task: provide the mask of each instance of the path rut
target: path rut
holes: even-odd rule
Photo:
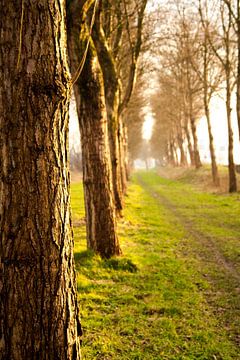
[[[219,273],[229,284],[230,290],[237,300],[235,305],[236,316],[240,314],[240,273],[236,268],[234,263],[223,254],[217,245],[217,238],[212,237],[196,228],[196,226],[193,221],[179,211],[174,203],[161,193],[157,192],[142,179],[138,173],[137,180],[141,187],[153,197],[160,204],[166,208],[168,212],[173,215],[174,219],[182,226],[186,233],[187,237],[191,237],[196,243],[201,244],[201,246],[204,250],[202,253],[196,250],[200,248],[197,245],[196,249],[191,249],[195,257],[199,258],[205,264],[210,262],[218,266]],[[240,347],[240,333],[235,328],[232,331],[231,339]],[[209,275],[206,276],[213,287],[212,291],[214,292],[214,286],[216,285],[216,293],[221,285],[215,283],[219,280],[209,278]],[[228,309],[224,309],[225,315],[225,323],[226,327],[234,327],[233,324],[228,324],[227,317],[227,313]],[[226,292],[225,297],[229,296]],[[212,302],[211,297],[208,301]],[[237,323],[239,320],[235,319]],[[207,253],[207,259],[206,256],[206,251]]]

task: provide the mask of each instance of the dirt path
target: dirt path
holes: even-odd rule
[[[187,233],[196,240],[209,249],[212,256],[217,263],[228,273],[240,283],[240,274],[235,267],[235,265],[231,262],[221,253],[217,247],[216,243],[216,239],[201,232],[195,228],[195,224],[189,219],[185,216],[179,212],[172,202],[166,197],[156,192],[143,181],[138,174],[138,180],[142,187],[153,197],[163,205],[177,218],[179,223],[183,226]]]
[[[185,215],[182,214],[173,201],[161,193],[157,192],[138,174],[137,177],[138,182],[159,204],[163,205],[172,216],[174,220],[178,222],[185,230],[187,238],[192,240],[185,242],[185,250],[192,253],[194,257],[198,259],[201,263],[202,275],[207,278],[207,279],[211,285],[211,291],[206,294],[207,299],[211,306],[215,308],[216,316],[222,316],[224,325],[231,333],[232,340],[240,347],[240,333],[238,328],[240,319],[240,274],[234,263],[222,253],[218,246],[218,239],[199,230],[194,222]],[[213,277],[206,269],[216,268],[215,273]],[[233,319],[235,313],[237,319]]]

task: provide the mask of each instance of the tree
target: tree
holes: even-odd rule
[[[179,164],[183,166],[187,165],[187,161],[185,149],[185,145],[188,144],[189,155],[191,164],[197,168],[201,166],[200,156],[198,147],[197,128],[197,122],[202,114],[202,98],[201,96],[202,86],[193,67],[193,63],[198,65],[198,58],[199,52],[196,46],[196,26],[192,24],[193,15],[190,22],[190,15],[179,9],[177,4],[177,9],[171,7],[171,14],[173,10],[175,14],[174,20],[174,27],[163,27],[162,36],[159,40],[158,54],[159,62],[158,77],[159,85],[158,96],[153,99],[155,111],[158,119],[154,132],[156,132],[158,127],[158,122],[165,122],[164,126],[161,125],[159,129],[161,138],[165,138],[161,151],[167,152],[167,156],[172,164]],[[156,147],[157,136],[153,136],[152,146]],[[159,107],[156,103],[159,102]]]
[[[68,27],[69,49],[73,79],[79,64],[84,57],[84,53],[87,49],[85,62],[81,73],[74,86],[74,90],[76,101],[80,128],[83,162],[83,179],[85,206],[87,234],[87,243],[88,247],[106,258],[120,254],[120,249],[116,229],[116,222],[112,183],[110,157],[108,138],[108,125],[102,72],[99,64],[94,44],[91,38],[91,29],[87,24],[89,14],[94,15],[92,7],[95,1],[82,1],[80,2],[76,0],[71,2],[68,8],[68,16],[69,20]]]
[[[215,92],[215,94],[220,90],[219,86],[222,81],[222,71],[218,64],[216,64],[216,58],[209,44],[208,39],[209,29],[209,25],[207,24],[200,34],[199,44],[200,48],[200,52],[202,60],[200,68],[193,65],[199,78],[199,79],[203,86],[203,99],[205,115],[207,121],[209,141],[209,148],[211,159],[211,166],[213,183],[217,186],[219,186],[220,182],[217,165],[214,145],[212,129],[210,111],[210,103]]]
[[[78,318],[70,211],[68,156],[67,148],[68,134],[69,76],[67,64],[64,24],[65,18],[65,2],[55,0],[32,2],[1,0],[0,5],[0,26],[1,30],[0,71],[1,90],[0,103],[1,124],[0,140],[1,164],[0,251],[1,260],[0,347],[1,359],[23,360],[30,359],[80,359],[79,345],[80,325]]]
[[[226,4],[228,10],[231,14],[232,19],[233,23],[233,29],[235,33],[236,37],[237,49],[237,61],[235,74],[236,80],[236,107],[238,124],[239,138],[240,140],[240,0],[235,1],[229,0],[222,0],[224,4]]]
[[[101,1],[98,13],[97,11],[96,22],[93,31],[93,39],[97,52],[104,79],[105,93],[109,127],[109,133],[110,149],[112,164],[112,175],[116,210],[119,215],[123,207],[123,195],[126,189],[125,158],[123,142],[125,125],[122,122],[122,113],[126,109],[132,95],[136,79],[138,61],[142,44],[142,35],[144,15],[147,0],[141,0],[138,4],[132,1],[120,0],[115,1],[109,0]],[[111,28],[113,23],[115,31]],[[130,18],[130,11],[132,15]]]
[[[226,108],[228,131],[228,158],[229,180],[229,192],[233,192],[237,191],[237,184],[235,167],[233,153],[233,135],[231,113],[231,96],[235,85],[234,78],[235,61],[236,59],[235,49],[232,45],[233,39],[233,19],[231,10],[227,6],[223,0],[219,0],[217,5],[218,5],[220,24],[219,23],[220,28],[218,32],[218,43],[213,43],[211,33],[207,34],[208,41],[224,72]],[[208,3],[207,1],[203,3],[199,0],[199,10],[203,27],[208,31],[207,25],[209,21],[208,17],[209,15],[207,11],[204,12],[204,9],[208,9]]]
[[[143,79],[138,75],[138,82],[137,82],[130,101],[126,110],[124,113],[124,123],[126,124],[128,136],[128,140],[129,164],[132,167],[135,159],[140,158],[140,154],[142,149],[143,144],[142,131],[144,120],[143,108],[147,106],[147,100],[145,95],[144,97],[145,85]]]
[[[195,34],[192,28],[191,24],[186,18],[184,12],[181,16],[179,25],[180,33],[178,41],[179,51],[179,56],[182,67],[182,71],[183,86],[182,90],[185,94],[185,98],[186,104],[185,108],[186,110],[186,117],[189,121],[191,129],[193,141],[193,154],[194,164],[196,168],[200,168],[202,166],[198,147],[198,143],[196,121],[199,115],[199,95],[201,87],[198,79],[192,66],[193,61],[196,56],[195,41]]]
[[[156,120],[153,129],[153,135],[151,141],[151,146],[154,156],[158,159],[160,163],[165,163],[166,161],[173,166],[177,166],[179,164],[183,166],[187,165],[187,161],[184,146],[184,142],[185,140],[183,130],[184,130],[182,108],[182,94],[179,90],[179,80],[176,73],[172,74],[173,73],[164,74],[162,73],[159,77],[159,91],[151,98],[151,105],[154,112]],[[177,156],[177,149],[179,149],[179,156]]]
[[[217,61],[215,55],[210,46],[207,38],[210,30],[212,27],[212,41],[214,41],[214,36],[213,25],[207,24],[204,28],[201,23],[201,19],[195,22],[194,36],[192,36],[192,54],[190,58],[191,67],[197,77],[199,85],[200,93],[198,93],[203,102],[204,111],[207,122],[209,141],[209,148],[211,159],[212,176],[214,184],[218,186],[219,184],[219,178],[214,146],[210,113],[210,103],[213,97],[220,89],[220,85],[222,81],[222,70]],[[189,24],[192,23],[191,19],[188,19]]]

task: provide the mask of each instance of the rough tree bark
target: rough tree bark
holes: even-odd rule
[[[78,317],[70,210],[68,158],[67,149],[68,131],[69,76],[66,58],[65,13],[65,2],[60,0],[16,1],[1,0],[0,5],[0,26],[1,30],[0,63],[0,80],[1,84],[0,101],[0,156],[1,160],[0,173],[0,270],[1,274],[0,291],[0,359],[7,360],[50,359],[48,360],[80,359],[79,338],[81,328]]]
[[[74,87],[81,137],[83,165],[83,180],[85,203],[87,238],[87,243],[88,247],[106,258],[120,254],[120,249],[116,229],[115,209],[113,197],[110,157],[108,138],[108,131],[107,116],[104,93],[103,79],[94,44],[90,41],[87,57],[81,74]],[[89,1],[82,1],[82,4],[77,1],[73,1],[68,11],[69,23],[68,29],[69,53],[71,61],[71,70],[74,75],[83,55],[88,40],[89,34],[87,23],[87,13],[94,1]],[[80,25],[85,22],[85,27]]]
[[[120,97],[120,83],[117,75],[116,66],[113,55],[109,47],[102,25],[101,7],[97,14],[96,20],[93,33],[93,39],[97,52],[104,79],[105,98],[107,110],[109,131],[109,139],[111,159],[112,176],[114,195],[115,205],[117,214],[120,215],[123,208],[123,192],[121,180],[121,172],[119,135],[119,125],[120,119],[118,113]]]

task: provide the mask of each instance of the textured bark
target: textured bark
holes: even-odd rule
[[[111,159],[112,178],[113,184],[115,206],[117,214],[120,215],[123,208],[123,192],[121,178],[121,171],[120,148],[121,147],[119,133],[120,129],[118,112],[120,96],[120,84],[115,66],[113,55],[110,50],[102,28],[100,12],[98,14],[93,33],[93,39],[97,52],[100,65],[103,72],[105,96],[108,120],[109,132],[109,139]]]
[[[93,42],[91,41],[83,70],[74,88],[77,105],[81,137],[83,165],[83,180],[87,230],[87,241],[88,247],[106,258],[120,254],[120,249],[116,231],[115,207],[114,207],[112,183],[110,157],[108,138],[108,129],[106,107],[105,103],[103,79]],[[83,54],[88,36],[88,30],[87,25],[81,28],[80,37],[79,34],[81,23],[86,23],[86,8],[79,6],[79,2],[75,1],[69,9],[69,16],[71,23],[68,30],[69,51],[71,62],[71,69],[74,74]]]
[[[0,291],[0,360],[7,360],[50,359],[48,360],[80,359],[79,338],[81,328],[78,318],[73,252],[73,243],[70,216],[69,177],[67,148],[68,134],[69,74],[67,69],[64,18],[65,1],[46,0],[24,2],[3,0],[0,3],[0,26],[1,30],[0,63],[0,80],[1,84],[0,101],[0,216],[0,270],[1,274]]]

